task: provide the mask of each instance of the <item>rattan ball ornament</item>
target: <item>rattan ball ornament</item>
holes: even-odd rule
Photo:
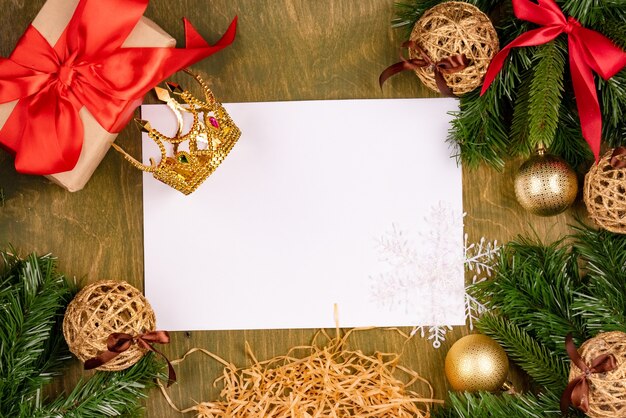
[[[460,339],[453,344],[446,356],[445,363],[445,373],[447,378],[454,390],[471,392],[480,391],[496,391],[502,388],[505,382],[509,368],[508,358],[503,348],[494,340],[486,335],[478,334],[471,334]]]
[[[443,77],[455,96],[470,92],[482,84],[484,76],[491,61],[499,49],[499,42],[497,34],[490,19],[478,8],[465,2],[450,1],[442,3],[426,11],[416,23],[410,36],[410,40],[415,42],[424,52],[433,63],[457,54],[464,54],[469,64],[460,71],[449,74],[444,73]],[[415,73],[424,84],[432,90],[439,92],[435,78],[434,66],[426,66],[415,69]],[[409,47],[409,58],[423,58],[419,50]]]
[[[604,354],[612,354],[615,358],[617,365],[615,369],[602,373],[590,373],[587,378],[589,387],[588,398],[589,407],[586,415],[593,418],[626,418],[626,333],[614,331],[599,334],[583,343],[578,351],[583,361],[587,364],[592,364],[593,360]],[[569,382],[576,379],[582,372],[572,361],[569,378]]]
[[[576,173],[566,161],[553,155],[545,153],[541,148],[537,153],[521,165],[514,179],[514,188],[517,201],[522,207],[531,213],[541,216],[553,216],[563,212],[575,201],[578,191],[578,182]]]
[[[626,154],[614,155],[616,150],[611,150],[602,157],[598,163],[593,165],[585,176],[584,191],[584,201],[590,216],[597,225],[609,231],[626,235],[626,166]]]
[[[153,309],[140,291],[134,287],[123,281],[99,281],[83,288],[69,304],[64,317],[63,326],[63,331],[65,339],[71,352],[84,362],[107,350],[107,339],[111,333],[124,333],[136,335],[154,331],[156,327],[156,319]],[[115,371],[126,369],[140,360],[147,351],[135,344],[110,361],[97,368],[98,370]]]

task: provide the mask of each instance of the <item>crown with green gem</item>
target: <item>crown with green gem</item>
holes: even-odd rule
[[[152,127],[148,121],[137,120],[142,130],[158,145],[161,155],[159,163],[150,157],[150,165],[142,164],[114,143],[114,148],[123,154],[132,165],[143,171],[153,173],[154,178],[187,195],[195,191],[200,184],[213,173],[226,157],[239,138],[241,133],[220,102],[216,100],[212,92],[200,76],[186,70],[200,85],[204,92],[205,100],[198,99],[175,83],[167,82],[165,88],[156,87],[155,91],[159,100],[163,101],[176,115],[178,126],[177,134],[173,137],[164,135]],[[183,132],[183,113],[190,113],[194,116],[191,128],[187,133]],[[186,150],[179,149],[182,143],[189,144]],[[172,144],[172,150],[168,151],[167,143]],[[181,101],[174,98],[179,97]]]

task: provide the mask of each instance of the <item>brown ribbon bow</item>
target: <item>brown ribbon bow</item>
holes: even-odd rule
[[[154,347],[152,343],[167,344],[171,341],[167,331],[153,331],[135,336],[125,333],[111,333],[107,339],[107,351],[103,352],[95,358],[88,359],[84,364],[84,370],[90,370],[99,367],[110,361],[123,352],[129,349],[133,344],[137,344],[140,348],[151,351],[163,357],[167,363],[168,367],[168,387],[176,381],[176,374],[170,362],[165,355]]]
[[[626,167],[626,158],[622,158],[626,153],[626,147],[621,146],[616,148],[615,148],[612,153],[610,160],[610,165],[615,169],[621,169]]]
[[[586,413],[589,409],[589,384],[587,379],[594,373],[602,373],[610,371],[617,367],[617,362],[615,358],[612,354],[604,354],[597,357],[592,361],[590,367],[586,364],[579,354],[573,341],[571,332],[566,338],[565,344],[567,352],[571,360],[583,373],[571,381],[567,386],[562,395],[560,405],[561,412],[565,415],[570,404]]]
[[[465,54],[459,54],[447,57],[435,62],[433,62],[425,51],[414,41],[410,40],[402,44],[402,47],[418,52],[421,58],[415,58],[407,60],[402,57],[402,61],[392,65],[385,69],[379,77],[379,82],[381,89],[384,82],[393,75],[406,70],[413,70],[423,67],[432,67],[435,76],[435,80],[438,88],[443,95],[450,97],[456,97],[453,93],[451,88],[447,84],[443,75],[455,73],[464,69],[468,66],[469,61]]]

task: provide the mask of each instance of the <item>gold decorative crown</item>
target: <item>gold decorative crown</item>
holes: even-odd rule
[[[155,90],[158,98],[167,104],[176,116],[178,124],[177,134],[173,137],[166,136],[154,129],[147,121],[137,120],[143,130],[158,145],[161,152],[161,160],[157,163],[150,157],[151,165],[142,164],[117,145],[113,145],[132,165],[140,170],[153,173],[154,178],[187,195],[195,191],[198,186],[217,169],[238,140],[241,133],[221,104],[215,99],[214,95],[200,76],[189,71],[184,71],[189,74],[199,83],[205,94],[205,101],[197,99],[188,91],[183,89],[176,83],[166,82],[167,89],[156,87]],[[191,128],[187,133],[183,133],[183,111],[193,114],[193,122]],[[173,154],[169,156],[165,143],[172,144]],[[188,141],[188,150],[179,150],[179,145]],[[181,104],[171,94],[179,96],[186,105]]]

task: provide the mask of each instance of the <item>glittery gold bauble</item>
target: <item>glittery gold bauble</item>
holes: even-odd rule
[[[450,349],[445,360],[445,373],[453,389],[460,391],[496,391],[502,387],[508,374],[509,365],[507,355],[501,346],[494,340],[486,335],[478,334],[472,334],[459,339]]]
[[[522,207],[533,214],[541,216],[554,216],[566,210],[576,199],[578,188],[577,175],[567,162],[558,157],[539,151],[538,153],[522,164],[515,178],[515,192],[517,200]]]
[[[584,362],[589,365],[600,355],[611,354],[616,358],[617,368],[604,373],[593,373],[588,376],[589,388],[588,398],[589,404],[589,410],[585,413],[590,418],[626,418],[626,334],[619,331],[613,331],[599,334],[583,343],[578,351]],[[583,373],[575,364],[571,363],[569,382]]]

